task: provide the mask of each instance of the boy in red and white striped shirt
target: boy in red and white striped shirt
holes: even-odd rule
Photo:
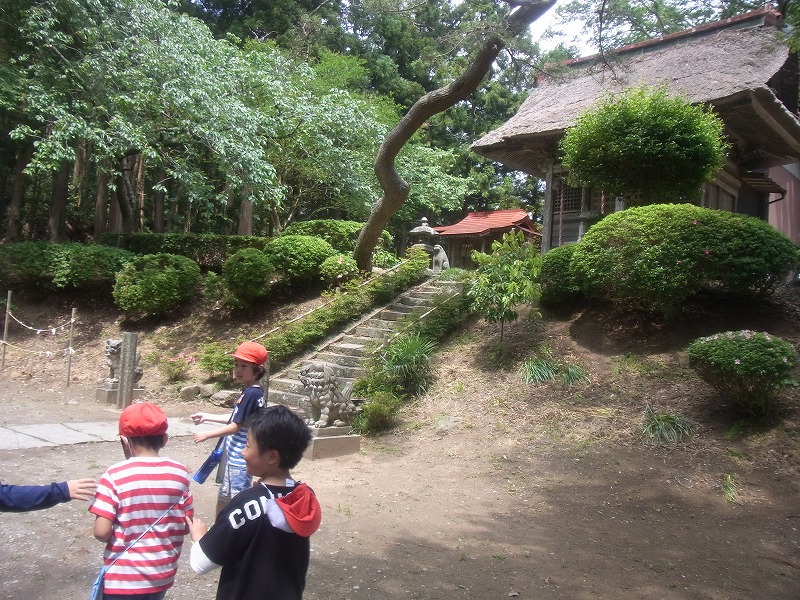
[[[159,455],[167,440],[167,416],[158,406],[148,403],[136,403],[125,408],[120,416],[119,431],[126,460],[109,467],[102,477],[89,511],[95,515],[94,536],[105,543],[104,562],[107,566],[132,542],[159,518],[174,503],[178,502],[161,520],[114,563],[105,575],[104,600],[162,600],[174,581],[184,537],[188,532],[184,516],[193,516],[193,503],[188,470],[184,465]]]

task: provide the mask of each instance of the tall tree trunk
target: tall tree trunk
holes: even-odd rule
[[[58,170],[53,176],[53,186],[51,198],[51,208],[48,223],[51,243],[63,243],[65,239],[66,209],[68,201],[70,174],[72,167],[71,161],[62,161]]]
[[[374,205],[367,223],[360,233],[354,252],[354,257],[361,270],[371,271],[371,256],[382,232],[390,219],[402,206],[409,194],[409,185],[396,171],[395,158],[411,137],[428,119],[470,96],[476,89],[490,69],[506,42],[500,33],[490,33],[463,73],[448,85],[425,94],[409,110],[382,143],[375,161],[375,171],[383,192],[382,198]],[[508,2],[516,7],[504,20],[505,28],[504,35],[510,37],[519,35],[555,4],[557,0],[515,0]]]
[[[121,161],[120,173],[117,179],[117,201],[120,211],[122,233],[126,235],[132,234],[134,230],[134,207],[136,203],[136,197],[135,188],[132,180],[135,176],[135,157],[127,157]]]
[[[239,218],[237,234],[241,236],[253,236],[253,204],[252,200],[242,200],[239,213]]]
[[[110,178],[108,173],[98,170],[96,181],[96,189],[95,213],[93,237],[96,242],[102,234],[106,232],[109,221],[109,188]]]
[[[18,150],[14,174],[13,188],[9,208],[8,221],[5,240],[8,242],[15,242],[20,239],[21,227],[21,222],[20,218],[28,176],[23,172],[32,156],[34,148],[31,143],[26,143]]]

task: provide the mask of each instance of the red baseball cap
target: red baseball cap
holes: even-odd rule
[[[262,345],[256,342],[244,342],[238,346],[232,356],[239,359],[254,363],[262,367],[267,361],[268,355],[267,349]]]
[[[166,433],[168,428],[168,422],[167,417],[161,408],[151,403],[144,402],[131,404],[122,411],[119,422],[119,435],[127,437],[136,437],[162,435]]]

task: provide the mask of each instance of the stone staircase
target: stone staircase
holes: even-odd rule
[[[342,332],[322,342],[320,346],[282,370],[269,376],[268,402],[283,404],[294,409],[300,409],[309,414],[308,393],[299,379],[299,372],[310,363],[327,363],[339,380],[340,389],[365,374],[364,364],[377,346],[388,341],[402,319],[411,315],[421,316],[432,309],[436,297],[445,294],[449,296],[461,291],[461,283],[432,278],[405,292],[385,306],[372,311]]]

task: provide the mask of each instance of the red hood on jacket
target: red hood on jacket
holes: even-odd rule
[[[321,507],[312,489],[303,483],[299,483],[288,495],[270,500],[267,509],[268,517],[272,525],[279,529],[305,537],[309,537],[318,529],[321,522]]]

